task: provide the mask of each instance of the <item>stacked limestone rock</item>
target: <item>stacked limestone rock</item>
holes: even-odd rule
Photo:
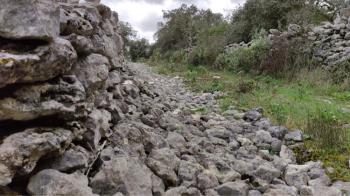
[[[335,66],[350,59],[350,8],[342,9],[341,16],[337,17],[334,23],[327,22],[323,22],[321,25],[314,28],[312,30],[309,34],[309,39],[314,42],[313,46],[315,49],[315,56],[317,60],[323,64],[326,68],[331,69],[337,68]]]
[[[268,119],[263,118],[261,109],[252,110],[246,113],[241,113],[233,109],[222,115],[215,113],[219,107],[214,98],[220,94],[196,94],[186,91],[179,79],[169,79],[152,73],[142,65],[131,64],[129,68],[123,66],[122,43],[119,33],[117,14],[98,2],[78,4],[75,0],[57,3],[47,0],[0,0],[0,116],[0,194],[11,195],[21,194],[42,195],[98,195],[134,196],[163,195],[168,196],[287,195],[333,195],[350,194],[350,184],[343,182],[332,183],[320,162],[309,162],[303,165],[296,164],[296,159],[290,147],[302,145],[302,133],[298,131],[289,132],[286,128],[272,125]],[[210,113],[205,115],[193,114],[194,109],[207,107]]]
[[[0,0],[0,15],[0,142],[0,186],[10,185],[17,189],[25,187],[28,179],[39,170],[47,168],[54,168],[60,171],[71,173],[76,169],[87,167],[91,162],[88,150],[96,150],[101,138],[105,137],[110,128],[109,121],[118,122],[121,111],[115,105],[111,106],[108,101],[112,101],[113,95],[106,90],[115,91],[121,81],[121,75],[123,68],[122,39],[119,34],[118,23],[118,15],[102,4],[90,3],[79,4],[75,1],[56,2],[49,0]],[[66,185],[91,194],[91,190],[83,188],[88,184],[87,178],[82,175],[75,174],[69,175],[47,169],[42,174],[46,178],[35,177],[30,181],[27,191],[32,194],[48,194],[45,188],[36,187],[37,183],[50,183],[50,179],[72,182]],[[74,194],[76,192],[59,192],[71,190],[50,190],[53,192]],[[83,147],[73,143],[83,143]],[[61,162],[69,162],[63,166]],[[128,88],[131,84],[122,86]],[[54,160],[50,166],[50,160]]]
[[[293,41],[296,39],[303,39],[310,42],[310,49],[313,51],[306,51],[311,53],[319,63],[323,65],[326,69],[334,71],[338,65],[349,60],[350,60],[350,7],[342,10],[340,15],[336,19],[333,23],[329,22],[322,22],[320,26],[317,26],[310,29],[308,28],[304,29],[298,25],[294,24],[289,25],[287,31],[282,32],[276,29],[269,29],[269,37],[273,45],[274,42],[281,43],[286,43],[289,41]],[[227,46],[225,51],[229,53],[239,48],[249,47],[252,43],[234,43]]]

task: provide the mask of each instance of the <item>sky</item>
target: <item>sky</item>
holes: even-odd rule
[[[193,4],[200,8],[209,9],[216,13],[221,13],[225,15],[238,6],[243,4],[245,0],[102,0],[102,3],[108,5],[113,10],[118,12],[120,20],[130,23],[134,29],[138,32],[138,37],[147,39],[151,42],[154,42],[154,34],[157,30],[158,27],[157,24],[162,21],[163,10],[171,10],[180,7],[184,3],[189,5]]]

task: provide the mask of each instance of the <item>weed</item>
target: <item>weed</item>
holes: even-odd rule
[[[338,121],[333,113],[322,109],[317,109],[314,114],[309,114],[306,132],[311,135],[317,144],[319,146],[323,148],[330,149],[338,147],[341,147],[346,145],[348,141],[348,134],[346,130],[342,126],[340,122]]]
[[[236,90],[238,93],[243,93],[243,94],[247,93],[251,93],[256,87],[257,89],[257,86],[254,80],[242,80],[244,81],[240,81],[237,85]]]
[[[278,104],[274,103],[271,103],[270,106],[270,110],[273,115],[274,115],[276,120],[278,124],[286,124],[288,117],[288,113],[286,107],[283,106],[283,105],[276,103]]]

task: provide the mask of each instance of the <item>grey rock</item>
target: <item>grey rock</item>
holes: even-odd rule
[[[228,182],[217,187],[215,189],[219,195],[220,196],[230,196],[234,195],[237,196],[247,196],[249,191],[249,187],[247,184],[242,181],[237,181],[233,182]]]
[[[209,190],[205,190],[204,193],[205,196],[219,196],[217,192],[213,189],[207,189]]]
[[[107,111],[102,109],[103,110],[94,109],[88,116],[86,121],[86,125],[88,128],[87,132],[84,135],[85,140],[89,142],[91,146],[97,148],[101,139],[101,138],[106,136],[111,126],[110,127],[110,122],[112,118],[111,114]]]
[[[182,185],[187,186],[193,186],[197,184],[197,174],[204,168],[200,165],[195,163],[191,163],[190,161],[181,161],[179,166],[178,173],[179,180],[183,181],[182,182]]]
[[[334,187],[342,191],[342,193],[344,193],[346,195],[350,195],[350,182],[345,182],[337,181],[333,183],[332,187]]]
[[[77,57],[76,53],[69,41],[59,38],[55,38],[53,42],[48,45],[41,46],[30,52],[30,54],[13,54],[4,52],[0,52],[0,88],[10,84],[19,83],[31,83],[41,81],[45,81],[53,78],[68,71]]]
[[[99,88],[102,88],[105,84],[106,81],[108,77],[108,68],[109,62],[107,58],[101,55],[97,54],[90,54],[90,55],[79,61],[74,67],[72,72],[77,75],[78,79],[81,81],[87,91],[92,92]]]
[[[275,138],[271,143],[271,150],[274,152],[280,152],[281,150],[281,146],[282,148],[283,143],[282,141]]]
[[[284,139],[288,141],[302,142],[301,141],[303,140],[302,136],[302,132],[300,130],[296,130],[296,131],[289,132],[285,135]]]
[[[285,190],[281,189],[277,189],[271,188],[273,189],[269,189],[262,195],[265,196],[283,196],[281,195],[285,196],[283,195],[288,196],[294,196],[290,194]]]
[[[95,4],[98,4],[102,1],[100,0],[84,0],[87,2]]]
[[[286,170],[284,179],[288,185],[297,187],[299,189],[303,186],[307,185],[307,184],[310,179],[306,172],[303,168],[297,166],[295,167],[291,165],[289,165]]]
[[[175,132],[170,132],[167,137],[166,139],[167,143],[171,146],[169,147],[176,149],[180,151],[184,151],[186,148],[186,141],[184,137],[180,134]]]
[[[153,196],[163,196],[165,193],[165,186],[162,180],[158,177],[156,175],[152,175],[152,190]]]
[[[282,145],[281,149],[280,154],[279,154],[281,158],[285,160],[289,163],[295,163],[296,161],[296,159],[292,150],[290,150],[287,146],[283,145]]]
[[[347,32],[345,36],[344,37],[345,40],[350,40],[350,32]]]
[[[74,34],[70,34],[72,35],[67,36],[67,40],[69,40],[74,48],[77,52],[78,54],[83,55],[88,54],[93,52],[93,47],[92,43],[90,39],[84,36]]]
[[[76,147],[71,148],[58,157],[52,161],[50,168],[63,172],[66,172],[87,167],[89,163],[89,154],[85,148],[78,146],[74,146]]]
[[[40,117],[53,116],[63,119],[70,119],[81,116],[77,111],[79,104],[86,100],[86,94],[84,88],[75,76],[65,76],[60,78],[57,83],[45,83],[27,86],[18,87],[11,96],[0,100],[0,120],[11,120],[26,121],[35,119]]]
[[[153,185],[152,180],[152,172],[138,159],[122,155],[117,156],[112,153],[105,152],[103,157],[104,163],[102,167],[98,173],[92,178],[90,183],[94,193],[98,194],[107,195],[112,195],[119,192],[125,195],[139,195],[152,196]]]
[[[256,190],[250,190],[248,194],[248,196],[262,196],[261,192],[260,192]]]
[[[271,136],[277,138],[281,140],[284,138],[288,131],[285,127],[279,126],[274,126],[270,127],[267,131],[270,132]]]
[[[313,187],[309,187],[305,186],[301,188],[300,193],[301,196],[310,196],[319,195],[336,196],[342,196],[342,192],[338,189],[334,187],[319,186]]]
[[[327,186],[331,185],[331,180],[328,176],[324,175],[320,177],[315,179],[309,180],[308,183],[309,186]]]
[[[201,192],[198,189],[194,188],[187,188],[183,186],[178,187],[172,188],[166,191],[164,195],[165,196],[202,196]]]
[[[28,192],[33,195],[67,195],[86,196],[90,196],[94,195],[90,187],[88,187],[88,178],[81,174],[76,173],[68,175],[60,172],[56,170],[48,169],[49,170],[44,170],[35,175],[36,176],[31,177],[27,188]]]
[[[295,36],[301,33],[302,31],[302,30],[301,26],[300,26],[296,24],[289,24],[288,29],[288,34],[291,36]]]
[[[215,137],[223,139],[228,139],[231,135],[231,134],[226,128],[222,127],[215,127],[208,129],[204,132],[209,136],[207,137]]]
[[[261,108],[258,108],[251,110],[246,113],[243,118],[243,119],[247,121],[254,122],[260,120],[262,118],[262,114],[263,110]]]
[[[201,173],[197,176],[198,182],[197,187],[201,190],[211,189],[219,185],[219,183],[215,175],[209,172],[203,172],[205,173]]]
[[[133,81],[129,80],[125,81],[124,81],[122,85],[122,88],[125,93],[130,96],[134,99],[137,99],[135,98],[139,97],[140,90],[139,89],[134,83]]]
[[[269,132],[262,130],[260,130],[256,132],[255,140],[257,144],[266,143],[270,143],[274,140],[273,139]]]
[[[167,148],[162,148],[164,149],[156,149],[152,150],[152,151],[147,159],[146,163],[151,170],[158,176],[163,179],[166,183],[173,185],[177,183],[178,179],[176,173],[178,169],[180,162],[179,158],[177,157],[173,151]]]
[[[22,132],[13,134],[4,139],[0,146],[0,185],[4,186],[12,182],[12,178],[16,175],[26,175],[33,171],[35,167],[38,160],[45,155],[56,152],[64,151],[74,138],[73,132],[63,129],[37,128],[35,129],[29,129]]]
[[[272,164],[268,163],[263,163],[265,164],[261,164],[253,173],[254,176],[260,179],[267,181],[269,183],[271,183],[274,178],[279,178],[281,175],[281,171],[275,168]]]
[[[3,37],[13,39],[32,39],[47,40],[51,40],[59,34],[59,11],[58,7],[54,2],[47,0],[18,0],[14,1],[10,0],[1,0],[0,17],[0,36]]]
[[[95,27],[96,29],[97,25],[93,23],[101,20],[101,19],[96,8],[89,8],[87,7],[90,13],[88,16],[93,16],[93,19],[89,18],[85,18],[81,15],[85,15],[87,10],[81,9],[77,10],[72,8],[73,7],[64,7],[60,9],[60,31],[61,35],[69,35],[73,34],[85,36],[90,36],[93,34],[94,28]]]

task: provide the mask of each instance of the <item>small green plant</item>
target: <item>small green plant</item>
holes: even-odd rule
[[[298,99],[301,100],[305,97],[306,93],[306,91],[304,85],[300,82],[298,82],[298,89],[297,87],[298,95]]]
[[[350,101],[350,91],[346,92],[337,92],[332,94],[332,96],[338,100],[343,101]]]
[[[221,81],[217,80],[214,80],[208,83],[208,84],[203,86],[203,91],[206,92],[212,93],[220,91],[223,91],[225,89],[224,85]]]
[[[314,140],[318,146],[326,149],[330,149],[345,146],[348,141],[348,135],[347,131],[336,118],[336,116],[331,112],[321,109],[317,109],[315,113],[309,114],[306,132],[311,135]]]
[[[244,93],[242,94],[249,93],[250,93],[257,88],[256,82],[252,80],[243,80],[238,83],[236,89],[237,87],[236,91],[239,93]]]
[[[195,83],[197,81],[199,73],[198,75],[198,72],[195,70],[188,70],[185,75],[186,75],[187,80],[191,83]]]
[[[274,115],[275,119],[279,125],[280,123],[281,125],[286,124],[286,123],[288,119],[288,114],[287,110],[283,105],[274,103],[271,103],[270,106],[271,113]]]

